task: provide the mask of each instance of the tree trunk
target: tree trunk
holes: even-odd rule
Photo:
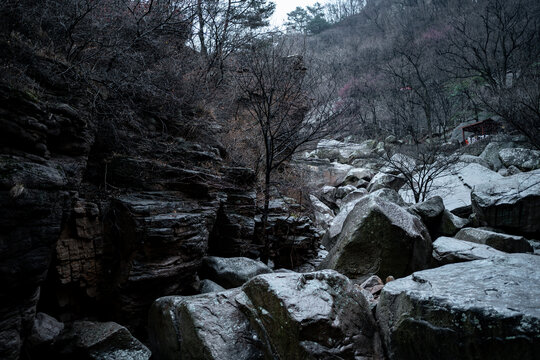
[[[202,0],[198,0],[197,5],[197,13],[199,24],[199,28],[198,35],[200,43],[201,49],[201,53],[204,57],[206,60],[208,56],[204,32],[205,23],[204,19],[204,15],[202,3]]]
[[[271,169],[267,163],[267,167],[265,170],[265,176],[264,199],[264,205],[261,219],[262,221],[262,238],[264,242],[264,248],[261,254],[261,261],[266,264],[268,264],[269,257],[270,253],[270,241],[267,230],[268,224],[269,203],[270,199],[270,175]]]

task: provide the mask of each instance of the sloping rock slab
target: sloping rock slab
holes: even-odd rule
[[[159,360],[211,359],[220,360],[250,360],[263,359],[256,333],[252,329],[247,318],[238,308],[235,298],[241,293],[241,289],[233,289],[218,293],[212,293],[188,297],[174,296],[161,298],[155,301],[150,310],[149,317],[149,335],[154,357]]]
[[[326,259],[322,262],[320,268],[327,268],[336,270],[351,278],[359,278],[366,275],[376,274],[382,278],[389,276],[402,277],[407,275],[416,270],[427,268],[431,258],[431,239],[426,228],[418,218],[399,206],[376,196],[369,195],[361,199],[347,217],[340,234]]]
[[[409,360],[430,359],[450,360],[459,359],[493,359],[502,360],[517,359],[524,360],[537,358],[540,348],[540,258],[533,255],[513,254],[500,258],[448,265],[439,268],[418,272],[408,277],[390,282],[383,289],[376,312],[389,359]]]
[[[380,354],[378,337],[375,324],[370,312],[368,303],[357,286],[344,276],[334,271],[326,270],[307,274],[287,273],[265,274],[254,278],[244,285],[245,296],[239,296],[237,300],[255,325],[261,339],[266,345],[268,358],[293,360],[298,359],[378,359]]]
[[[540,235],[540,169],[531,172],[518,174],[495,181],[486,182],[475,187],[471,195],[473,210],[478,216],[480,221],[490,226],[507,230],[514,233]]]
[[[495,257],[500,257],[504,256],[504,253],[497,250],[486,245],[472,243],[470,242],[447,237],[439,237],[433,244],[433,256],[436,267],[448,264],[468,261],[485,259]]]
[[[524,237],[504,234],[479,228],[464,228],[457,233],[455,237],[458,239],[480,244],[484,244],[501,251],[509,253],[533,252],[533,248]]]

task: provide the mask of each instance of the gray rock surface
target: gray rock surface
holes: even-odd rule
[[[34,320],[34,325],[32,329],[31,333],[27,340],[28,344],[33,347],[41,346],[45,344],[51,344],[62,331],[64,328],[64,324],[58,321],[54,318],[44,313],[37,313]]]
[[[524,171],[528,171],[533,170],[540,168],[540,151],[522,148],[514,148],[510,149],[503,149],[499,151],[499,156],[502,162],[506,167],[515,166],[520,169]]]
[[[540,258],[533,255],[511,254],[503,257],[449,265],[434,269],[422,271],[386,284],[382,292],[377,309],[377,316],[389,359],[409,360],[424,359],[436,359],[445,360],[464,359],[531,360],[537,358],[540,347]]]
[[[237,299],[256,327],[260,338],[265,345],[267,358],[291,359],[377,359],[380,355],[378,334],[367,302],[357,286],[344,276],[334,271],[326,270],[312,273],[302,274],[281,273],[261,275],[251,280],[243,286],[244,296],[240,295]]]
[[[480,228],[463,228],[455,236],[456,239],[467,241],[480,244],[484,244],[501,251],[509,253],[516,253],[533,252],[533,248],[524,237],[504,234]]]
[[[449,211],[445,210],[442,215],[438,226],[436,230],[437,236],[448,236],[452,237],[461,229],[466,226],[470,223],[469,219],[460,218]]]
[[[382,278],[392,275],[398,277],[406,276],[414,271],[426,268],[431,260],[431,240],[427,230],[419,219],[402,208],[377,196],[370,195],[362,198],[356,204],[345,220],[343,228],[325,260],[321,263],[320,268],[334,269],[351,278],[357,278],[367,275],[376,274]]]
[[[334,218],[334,212],[325,204],[313,195],[309,196],[311,203],[316,222],[324,229],[329,228],[330,224]]]
[[[479,157],[485,160],[490,164],[492,169],[496,171],[500,169],[504,166],[499,156],[499,152],[503,149],[508,148],[513,148],[517,145],[511,142],[490,142],[482,152]]]
[[[480,184],[487,182],[494,182],[503,179],[503,176],[485,167],[475,163],[468,164],[459,162],[448,169],[433,181],[432,185],[432,190],[428,192],[428,197],[439,196],[442,198],[446,209],[458,215],[471,206],[471,191]],[[412,192],[404,187],[399,193],[406,201],[413,202],[414,198]]]
[[[434,234],[437,228],[441,221],[442,216],[445,209],[443,201],[440,196],[435,196],[423,202],[412,205],[407,209],[412,213],[418,215],[429,230],[430,234]]]
[[[354,185],[360,180],[370,181],[376,173],[374,170],[367,168],[352,168],[347,174],[344,181],[345,184],[350,184]]]
[[[402,177],[398,175],[394,175],[385,173],[384,172],[380,172],[373,177],[367,187],[368,192],[373,192],[377,190],[385,188],[389,188],[397,191],[405,184],[406,180]]]
[[[204,279],[200,281],[199,292],[202,294],[208,293],[225,291],[226,289],[211,280],[208,279]]]
[[[209,279],[226,288],[232,288],[240,286],[253,277],[260,274],[269,273],[273,271],[266,265],[259,261],[242,257],[227,258],[213,257],[205,257],[203,260],[199,275],[203,278]]]
[[[329,227],[322,240],[322,244],[328,249],[332,248],[343,228],[343,225],[348,215],[352,210],[358,201],[368,193],[363,189],[359,189],[345,197],[340,205],[339,211],[331,222]],[[370,196],[377,197],[392,202],[400,206],[405,206],[406,204],[395,190],[384,188],[371,193]]]
[[[493,168],[492,164],[485,159],[481,157],[466,154],[459,156],[459,161],[463,163],[475,163],[483,166],[489,169]]]
[[[211,359],[218,360],[240,360],[263,359],[263,354],[259,351],[260,346],[257,335],[251,327],[247,317],[239,309],[235,297],[242,293],[240,289],[232,289],[224,292],[185,297],[177,296],[164,297],[155,301],[149,312],[149,332],[151,347],[155,358],[159,360]]]
[[[356,190],[356,187],[352,185],[344,185],[346,186],[341,186],[337,188],[336,193],[336,199],[342,199],[348,195],[349,194]]]
[[[55,348],[57,348],[61,358],[73,358],[97,360],[146,360],[150,359],[151,351],[131,334],[125,327],[113,322],[100,323],[87,321],[77,321],[66,327],[55,343]]]
[[[506,230],[512,233],[536,235],[540,233],[540,170],[536,170],[525,173],[522,173],[500,179],[500,180],[487,182],[476,186],[471,196],[473,210],[476,214],[481,222],[495,228]]]
[[[504,253],[484,244],[478,244],[466,241],[448,237],[439,237],[433,244],[433,257],[435,266],[440,266],[453,263],[463,262],[504,256]]]
[[[341,209],[345,204],[360,198],[367,194],[367,190],[362,188],[355,190],[344,197],[339,204]]]

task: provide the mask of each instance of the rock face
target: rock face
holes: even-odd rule
[[[457,233],[455,237],[457,239],[480,244],[484,244],[501,251],[509,253],[533,252],[533,248],[524,237],[504,234],[479,228],[464,228]]]
[[[476,186],[471,196],[473,209],[481,222],[490,226],[507,230],[512,233],[538,235],[540,232],[540,170],[536,170],[530,172],[518,174],[495,181],[489,182]]]
[[[504,256],[504,253],[489,246],[456,239],[448,237],[439,237],[433,244],[433,252],[434,266],[440,266],[448,264],[468,261],[485,259]]]
[[[407,360],[412,359],[521,359],[536,359],[540,346],[540,273],[540,257],[522,254],[512,254],[503,257],[449,265],[435,269],[418,272],[408,277],[390,282],[384,287],[377,308],[377,316],[389,359]]]
[[[249,281],[243,288],[246,296],[239,296],[238,300],[249,317],[252,324],[257,324],[256,329],[265,346],[267,358],[296,359],[355,359],[359,358],[376,359],[380,357],[379,342],[376,327],[371,315],[367,301],[356,286],[344,276],[334,271],[325,270],[318,272],[304,274],[282,273],[261,275]]]
[[[371,195],[363,198],[357,203],[347,217],[336,243],[331,249],[328,256],[321,264],[321,268],[335,269],[351,278],[357,278],[375,273],[383,279],[390,275],[397,277],[405,276],[416,270],[424,269],[428,266],[431,256],[431,240],[427,230],[418,218],[395,204]]]
[[[166,297],[156,300],[151,308],[149,316],[149,335],[154,357],[159,360],[180,359],[251,360],[264,359],[260,343],[256,334],[245,315],[241,312],[235,299],[241,293],[241,289],[234,289],[223,292],[206,294],[188,297]]]
[[[113,239],[109,240],[116,250],[115,257],[109,261],[107,256],[104,261],[112,276],[104,278],[107,286],[113,284],[118,290],[107,295],[121,322],[136,327],[142,325],[148,308],[156,298],[166,295],[184,292],[189,289],[208,249],[208,237],[216,217],[217,209],[216,203],[211,201],[204,202],[187,198],[181,199],[177,193],[149,193],[120,196],[113,200],[106,222],[106,231]]]
[[[69,191],[73,189],[73,178],[81,176],[82,169],[74,170],[69,166],[78,161],[75,157],[87,152],[92,138],[90,134],[92,127],[79,115],[70,119],[16,91],[0,86],[0,106],[2,130],[1,140],[2,146],[10,146],[10,152],[21,155],[0,154],[0,201],[2,205],[0,212],[0,279],[4,287],[0,295],[0,359],[16,359],[25,338],[32,327],[41,287],[45,281],[52,257],[56,241],[60,234],[64,211],[70,206]],[[60,128],[60,122],[65,120],[67,124],[72,123],[71,130],[80,132],[77,138],[68,136],[60,140],[55,137],[56,131],[63,134]],[[71,160],[60,161],[66,156],[72,156]],[[57,156],[52,156],[51,151],[55,151]]]
[[[230,258],[208,257],[203,259],[200,271],[200,276],[209,279],[226,288],[239,287],[253,277],[261,274],[270,273],[273,271],[262,262],[247,258],[240,257]]]
[[[284,268],[293,269],[311,259],[315,258],[317,254],[317,248],[319,237],[319,230],[314,225],[309,217],[297,214],[300,205],[291,202],[287,203],[283,201],[275,201],[273,207],[271,202],[270,214],[268,217],[268,228],[267,232],[271,245],[270,254],[276,268]],[[262,235],[262,221],[260,217],[256,217],[256,235],[262,245],[263,242]]]
[[[511,149],[503,149],[499,152],[499,156],[502,162],[506,167],[515,166],[521,170],[526,171],[534,170],[540,168],[540,151],[521,148],[513,148]]]

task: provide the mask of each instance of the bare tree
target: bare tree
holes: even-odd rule
[[[452,23],[452,35],[448,39],[449,44],[443,52],[448,61],[446,71],[458,79],[475,79],[472,97],[485,109],[500,116],[509,124],[528,138],[532,144],[540,149],[540,92],[538,87],[540,50],[540,23],[538,19],[540,8],[538,2],[523,0],[509,2],[501,0],[486,0],[466,6]]]
[[[264,249],[261,259],[267,263],[271,245],[266,233],[273,172],[303,146],[323,137],[336,127],[336,121],[340,112],[344,110],[334,103],[335,87],[332,83],[332,79],[319,74],[315,75],[316,68],[307,66],[302,51],[298,52],[292,43],[277,36],[271,36],[265,41],[257,42],[238,59],[238,72],[234,79],[242,106],[247,111],[249,118],[258,125],[260,141],[264,144],[263,164],[264,172],[264,204],[262,216]]]
[[[402,146],[394,148],[387,148],[382,156],[385,166],[384,171],[398,175],[405,179],[406,186],[412,191],[415,203],[425,201],[427,196],[433,189],[434,180],[447,174],[450,169],[458,162],[459,156],[455,153],[451,153],[443,150],[439,144],[418,144],[411,146]]]

